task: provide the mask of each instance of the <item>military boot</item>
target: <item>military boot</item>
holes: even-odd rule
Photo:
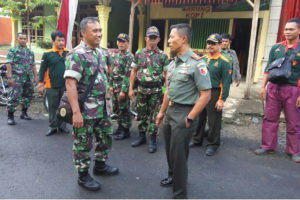
[[[10,112],[9,110],[8,115],[8,120],[7,121],[8,125],[15,125],[16,123],[14,119],[14,112]]]
[[[119,125],[115,132],[114,131],[113,135],[119,135],[121,131],[122,128],[121,125]]]
[[[96,175],[115,175],[119,173],[119,169],[114,167],[112,167],[106,164],[105,162],[101,161],[95,161],[95,165],[93,170],[93,174]]]
[[[155,153],[157,149],[156,135],[152,134],[153,135],[150,135],[149,145],[148,148],[148,152],[151,153]]]
[[[137,147],[141,145],[146,143],[146,133],[144,132],[140,132],[139,135],[138,139],[131,144],[132,147]]]
[[[119,125],[119,127],[123,127],[120,129],[120,131],[118,135],[115,135],[114,139],[117,140],[122,140],[130,137],[130,133],[129,128],[124,128],[123,126]]]
[[[79,172],[78,184],[84,188],[88,190],[95,191],[100,190],[101,188],[101,187],[100,183],[95,180],[90,176],[88,172]]]
[[[28,116],[27,112],[28,108],[24,106],[22,106],[22,114],[20,116],[21,119],[27,120],[31,120],[33,119],[29,116]]]

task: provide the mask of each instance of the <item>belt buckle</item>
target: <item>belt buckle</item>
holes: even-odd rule
[[[174,102],[170,101],[169,100],[169,105],[170,107],[174,105]]]

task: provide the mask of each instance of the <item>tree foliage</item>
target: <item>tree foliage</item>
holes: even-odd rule
[[[41,16],[34,16],[31,20],[29,17],[32,11],[38,7],[41,6],[59,6],[61,1],[57,0],[0,0],[0,9],[1,7],[0,15],[9,16],[15,21],[20,20],[25,17],[27,23],[27,27],[22,27],[28,29],[31,27],[34,29],[39,27],[41,25],[52,21],[52,22],[57,20],[57,16],[55,15]],[[28,31],[28,34],[30,34],[30,31]],[[30,35],[27,36],[30,38]]]

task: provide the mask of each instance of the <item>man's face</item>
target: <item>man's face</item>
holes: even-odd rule
[[[146,37],[145,38],[145,39],[147,46],[153,49],[156,48],[158,43],[159,43],[160,39],[159,37],[155,36],[151,36],[153,35]]]
[[[219,43],[215,43],[211,41],[208,41],[207,44],[207,52],[211,54],[214,54],[219,52],[220,48],[220,44]]]
[[[119,40],[117,40],[117,45],[119,50],[123,52],[124,51],[128,49],[129,43],[130,42]]]
[[[288,23],[285,25],[284,34],[287,40],[294,40],[299,38],[300,33],[300,29],[297,25],[297,23],[293,22],[289,23]]]
[[[22,34],[20,34],[17,38],[17,40],[18,44],[22,47],[26,47],[27,41],[27,36]]]
[[[93,48],[96,48],[100,46],[100,44],[102,37],[102,29],[99,23],[97,22],[89,22],[88,24],[87,22],[86,30],[82,30],[81,32],[83,36],[84,40],[87,44]]]
[[[57,49],[61,50],[64,49],[65,39],[66,38],[56,36],[55,41],[54,39],[53,44]]]
[[[222,40],[221,47],[223,49],[228,49],[230,44],[231,44],[231,41],[228,39],[223,38]]]
[[[180,48],[184,43],[184,37],[180,36],[177,29],[175,28],[173,28],[170,33],[168,42],[169,44],[170,50],[173,52],[178,52]]]

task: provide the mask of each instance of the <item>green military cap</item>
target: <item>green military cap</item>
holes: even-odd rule
[[[124,33],[120,33],[117,38],[117,40],[120,40],[125,42],[129,42],[129,36],[128,35]]]
[[[207,38],[207,42],[210,41],[216,43],[221,43],[222,42],[222,38],[221,35],[220,35],[216,33],[213,34],[212,34]]]
[[[155,36],[160,37],[160,34],[158,28],[154,26],[152,26],[148,28],[146,32],[146,36],[148,37],[151,36]]]

